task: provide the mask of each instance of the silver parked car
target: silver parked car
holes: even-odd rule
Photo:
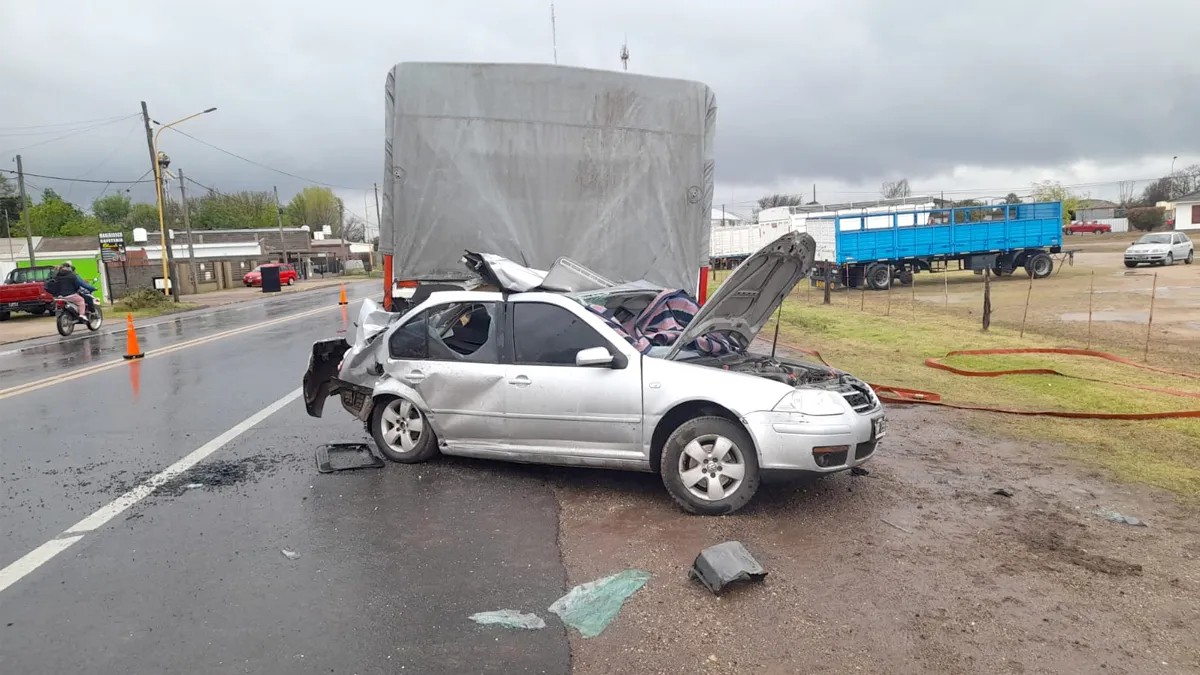
[[[339,394],[344,408],[365,422],[380,451],[390,460],[414,464],[442,454],[525,462],[657,472],[673,499],[688,512],[717,515],[733,512],[750,501],[763,479],[773,476],[832,473],[850,469],[871,457],[885,431],[884,409],[869,385],[824,365],[752,353],[750,344],[812,264],[814,246],[810,236],[790,232],[747,259],[694,316],[687,316],[688,298],[645,283],[613,284],[564,259],[546,274],[495,256],[476,258],[476,270],[494,290],[437,291],[401,316],[379,311],[369,300],[361,313],[354,346],[338,338],[315,343],[303,386],[309,414],[320,417],[326,397]],[[661,309],[651,340],[631,334],[653,306]],[[571,283],[551,284],[563,264],[579,272]]]
[[[1194,246],[1190,239],[1182,232],[1160,232],[1144,234],[1124,251],[1124,263],[1127,268],[1134,268],[1143,263],[1151,264],[1172,265],[1177,261],[1181,260],[1188,264],[1192,264],[1194,260]]]

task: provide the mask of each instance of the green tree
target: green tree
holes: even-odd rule
[[[268,228],[277,226],[276,208],[273,194],[269,192],[257,192],[247,191],[227,195],[213,192],[204,196],[188,199],[189,214],[193,229],[223,229]]]
[[[34,235],[48,237],[61,236],[60,232],[64,226],[83,217],[82,213],[78,208],[64,200],[52,189],[45,189],[43,193],[41,202],[29,207],[29,215],[31,228]]]
[[[109,226],[121,227],[125,225],[132,209],[131,197],[124,194],[112,194],[94,200],[92,204],[92,214],[99,220]]]
[[[1018,204],[1022,203],[1021,198],[1016,194],[1011,192],[1006,195],[1004,204]]]
[[[20,222],[21,207],[20,199],[15,187],[11,185],[6,176],[0,172],[0,222],[2,222],[6,215],[11,227]],[[7,230],[4,236],[9,236]]]
[[[1062,214],[1064,226],[1070,223],[1076,210],[1079,206],[1081,198],[1062,186],[1060,182],[1056,181],[1046,180],[1032,184],[1032,197],[1034,202],[1062,202]]]
[[[791,195],[775,193],[760,197],[757,201],[760,209],[764,209],[785,206],[798,206],[804,204],[804,199],[803,195]]]
[[[331,227],[335,236],[340,236],[340,221],[342,210],[342,202],[329,187],[308,186],[295,195],[286,207],[285,212],[290,223],[297,227],[308,225],[313,231],[318,231],[327,226]]]
[[[82,215],[82,216],[63,225],[58,232],[58,236],[78,236],[91,235],[93,236],[112,229],[112,225],[103,221],[96,217],[92,216]]]
[[[124,224],[126,230],[131,230],[135,228],[143,228],[149,230],[157,230],[159,226],[158,219],[158,213],[156,205],[144,203],[132,204],[129,212],[126,216]]]

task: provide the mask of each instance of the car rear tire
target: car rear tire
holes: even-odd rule
[[[289,286],[291,286],[294,284],[295,280],[294,278],[289,278],[287,282],[288,287]]]
[[[414,403],[403,397],[386,397],[376,402],[370,420],[370,429],[377,447],[386,458],[394,462],[410,464],[424,462],[436,456],[438,452],[436,437],[424,414]]]
[[[46,313],[48,307],[43,306],[39,307],[36,307],[29,310],[31,314],[36,316],[40,316]]]
[[[722,417],[699,417],[683,422],[667,439],[661,455],[660,472],[665,488],[677,504],[686,512],[704,515],[722,515],[732,513],[743,507],[752,499],[760,484],[760,474],[756,451],[749,435],[739,424]]]
[[[1187,256],[1184,262],[1188,265],[1193,264],[1194,260],[1194,249],[1189,251]]]
[[[11,313],[8,311],[0,311],[0,321],[5,321],[11,319]]]
[[[1130,268],[1135,268],[1138,266],[1138,262],[1126,261],[1124,263],[1125,267]]]

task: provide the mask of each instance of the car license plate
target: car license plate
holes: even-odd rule
[[[881,416],[873,419],[872,422],[872,438],[877,439],[886,435],[887,423],[886,418]]]

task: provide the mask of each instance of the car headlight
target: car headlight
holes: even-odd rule
[[[835,393],[826,390],[808,389],[798,389],[786,395],[775,407],[775,411],[797,412],[805,415],[820,416],[832,416],[846,413],[846,407],[841,397]]]

